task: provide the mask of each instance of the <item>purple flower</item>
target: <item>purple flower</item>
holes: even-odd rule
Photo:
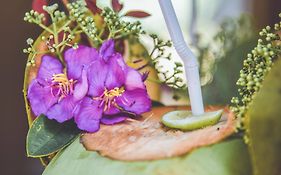
[[[70,49],[65,52],[65,60],[67,69],[65,70],[62,65],[57,59],[50,56],[43,56],[41,64],[36,78],[30,83],[28,90],[28,97],[33,113],[37,116],[42,114],[46,115],[50,119],[54,119],[59,122],[63,122],[73,118],[75,109],[79,101],[84,98],[87,93],[88,89],[87,72],[87,67],[92,62],[99,56],[96,49],[83,46],[81,46],[77,49]]]
[[[99,56],[89,67],[87,72],[89,87],[87,95],[81,102],[75,113],[75,121],[80,129],[90,132],[98,131],[100,123],[111,125],[123,121],[128,117],[128,113],[132,113],[138,115],[150,110],[151,106],[151,102],[144,84],[142,75],[137,71],[127,66],[120,54],[114,51],[114,42],[111,40],[104,42],[99,51]]]

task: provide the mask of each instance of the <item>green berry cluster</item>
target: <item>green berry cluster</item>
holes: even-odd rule
[[[73,21],[63,12],[58,10],[58,4],[54,4],[50,6],[43,6],[43,10],[47,12],[50,17],[51,21],[51,25],[47,26],[44,24],[45,18],[44,14],[40,14],[33,10],[25,14],[24,20],[30,23],[33,23],[38,25],[46,31],[41,37],[42,41],[44,41],[48,49],[48,50],[42,53],[35,50],[33,43],[29,38],[28,40],[28,48],[23,50],[25,54],[26,53],[32,55],[28,62],[33,63],[34,66],[34,59],[37,54],[52,53],[56,54],[63,64],[64,60],[61,54],[67,45],[69,47],[77,48],[77,44],[73,42],[75,36],[78,32],[79,27],[70,27]]]
[[[77,43],[72,44],[72,40],[73,41],[75,37],[73,33],[72,35],[72,31],[68,31],[71,30],[66,28],[63,32],[63,36],[62,41],[60,41],[57,45],[56,43],[54,35],[52,34],[46,37],[47,36],[43,36],[42,35],[41,40],[45,42],[46,46],[47,46],[49,51],[52,53],[56,53],[56,51],[62,52],[66,46],[72,47],[75,48],[77,47]]]
[[[165,52],[167,47],[171,47],[173,42],[169,41],[164,41],[154,34],[152,34],[149,36],[153,39],[154,47],[151,52],[149,56],[150,56],[152,65],[155,67],[161,82],[173,88],[178,89],[182,89],[186,87],[186,84],[183,83],[183,77],[182,79],[183,71],[183,64],[179,62],[175,62],[171,60],[171,53],[167,54]],[[173,65],[173,70],[168,69],[164,69],[166,68],[160,64],[163,60],[163,59],[169,62],[170,65]]]
[[[57,23],[66,19],[67,17],[65,13],[66,12],[59,11],[58,8],[58,4],[54,4],[50,6],[43,6],[43,10],[45,10],[51,17],[53,22],[56,23]]]
[[[232,105],[231,107],[232,111],[236,113],[236,115],[239,120],[237,128],[244,131],[245,113],[249,107],[249,106],[255,95],[259,90],[266,75],[270,70],[275,60],[281,53],[280,40],[280,36],[276,33],[280,28],[281,23],[275,24],[274,31],[270,26],[266,26],[259,34],[262,38],[258,39],[258,43],[256,47],[249,53],[243,63],[243,67],[240,72],[240,76],[237,82],[238,88],[239,97],[233,97],[231,101]]]
[[[35,55],[36,51],[33,46],[34,40],[32,38],[28,38],[26,41],[26,42],[29,47],[27,49],[23,49],[23,52],[27,54]],[[32,57],[32,58],[28,60],[27,65],[28,66],[35,66],[35,62],[34,58],[36,56]]]
[[[85,1],[78,0],[78,1],[68,4],[67,7],[69,11],[70,18],[78,23],[82,30],[89,38],[95,42],[99,42],[99,45],[102,41],[99,36],[98,33],[93,17],[87,14],[88,10],[86,6],[87,5]]]
[[[31,10],[30,12],[26,12],[25,14],[24,21],[31,23],[37,24],[38,25],[43,29],[51,33],[53,32],[50,28],[44,25],[44,22],[46,19],[45,15],[42,13],[36,12],[38,11]],[[50,16],[52,21],[52,23],[59,23],[66,20],[67,18],[67,17],[65,13],[66,12],[62,12],[58,10],[58,4],[54,4],[50,6],[43,6],[43,10],[47,12]]]
[[[118,39],[123,38],[130,35],[132,36],[133,35],[137,37],[141,34],[145,34],[145,33],[142,29],[141,23],[139,21],[132,23],[121,20],[122,17],[119,16],[118,13],[114,12],[112,9],[108,8],[104,8],[101,14],[101,15],[104,19],[104,21],[106,24],[109,30],[109,37],[114,39]]]
[[[42,24],[46,19],[44,15],[45,14],[41,14],[36,11],[32,10],[30,12],[26,12],[25,14],[24,21],[31,23],[40,24]]]
[[[72,3],[68,4],[68,8],[70,17],[72,20],[76,21],[83,31],[94,43],[94,45],[99,45],[105,40],[110,38],[115,39],[120,39],[125,38],[129,36],[133,36],[137,37],[141,34],[142,34],[146,33],[142,30],[141,23],[138,21],[133,23],[124,21],[121,18],[123,17],[109,8],[104,8],[101,13],[101,17],[103,17],[104,24],[105,24],[101,30],[98,30],[95,24],[95,21],[93,17],[90,13],[86,5],[85,1],[79,0]]]

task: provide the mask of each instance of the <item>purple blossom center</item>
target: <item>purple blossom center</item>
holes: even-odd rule
[[[103,93],[98,97],[93,97],[93,100],[97,100],[100,101],[99,106],[99,108],[103,106],[104,106],[103,112],[104,110],[104,112],[108,110],[113,106],[119,109],[121,109],[121,108],[116,102],[116,97],[121,97],[122,95],[125,91],[124,87],[118,88],[120,87],[116,87],[110,90],[109,91],[106,87]]]
[[[74,91],[74,86],[77,81],[72,79],[69,80],[65,73],[58,73],[60,74],[55,74],[52,76],[51,91],[54,97],[59,97],[59,100],[57,101],[61,101],[61,100],[69,95],[72,95]]]

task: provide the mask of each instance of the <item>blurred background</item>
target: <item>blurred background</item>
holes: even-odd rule
[[[31,10],[31,0],[15,0],[13,1],[2,1],[1,4],[0,16],[2,24],[0,26],[2,42],[0,42],[1,56],[1,67],[0,71],[1,79],[1,108],[2,114],[1,118],[0,131],[1,138],[0,147],[0,174],[7,175],[38,175],[42,173],[43,168],[38,160],[27,158],[25,151],[25,139],[28,128],[22,94],[23,78],[27,55],[22,53],[22,49],[26,47],[26,39],[29,37],[35,38],[40,34],[41,30],[36,26],[28,24],[23,21],[24,12]],[[243,50],[245,45],[249,49],[254,46],[255,36],[261,28],[267,25],[271,25],[278,21],[278,15],[281,11],[281,1],[275,0],[237,0],[233,1],[217,0],[173,0],[174,5],[187,41],[192,47],[197,54],[199,58],[208,59],[214,57],[223,59],[230,52],[240,47],[239,54],[233,57],[237,67],[228,60],[231,64],[226,64],[226,68],[234,67],[239,70],[243,56],[249,50]],[[141,9],[152,14],[152,17],[142,20],[144,27],[147,31],[159,34],[163,38],[168,39],[168,35],[157,0],[122,0],[125,4],[125,9]],[[202,76],[202,82],[205,86],[203,90],[205,94],[212,91],[212,96],[214,96],[217,81],[215,72],[210,73],[210,69],[206,68],[206,72],[201,72]],[[207,103],[224,103],[230,99],[224,98],[219,98],[214,99],[204,94]],[[216,48],[210,47],[215,45],[215,38],[220,36],[219,34],[226,36],[224,42]],[[98,0],[99,6],[106,6],[109,4],[107,0]],[[225,55],[218,54],[221,50],[219,49],[224,49]],[[162,101],[169,101],[169,98],[162,97]],[[239,72],[236,72],[237,75],[230,76],[235,80]],[[251,17],[243,17],[243,14],[247,14]],[[201,54],[206,52],[206,55]],[[226,85],[225,89],[229,88]],[[226,45],[230,43],[230,46]],[[247,43],[247,45],[242,44]]]

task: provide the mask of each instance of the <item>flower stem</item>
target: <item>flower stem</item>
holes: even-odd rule
[[[53,31],[46,26],[40,23],[41,24],[38,24],[41,28],[52,34],[53,34]]]

